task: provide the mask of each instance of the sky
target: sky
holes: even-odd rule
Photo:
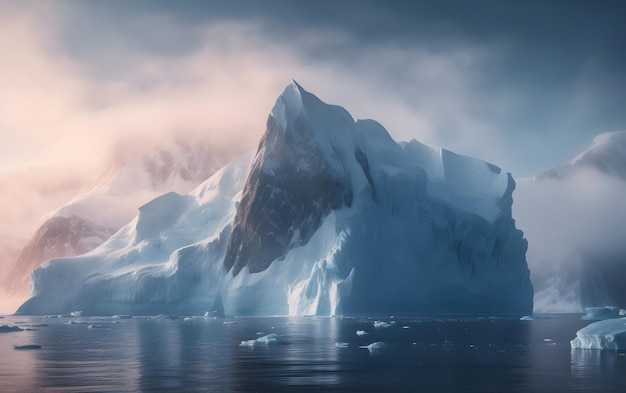
[[[154,139],[185,130],[211,134],[216,144],[234,142],[254,148],[264,130],[266,118],[277,96],[293,78],[324,101],[345,107],[356,118],[376,118],[397,140],[417,139],[424,143],[487,160],[520,177],[528,177],[568,160],[586,148],[599,132],[626,130],[626,25],[620,19],[626,9],[621,1],[418,1],[414,2],[353,0],[308,2],[288,1],[132,1],[55,0],[49,1],[0,1],[0,140],[0,174],[38,165],[62,164],[84,171],[97,165],[116,141],[129,134]]]

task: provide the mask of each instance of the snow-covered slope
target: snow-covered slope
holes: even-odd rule
[[[626,131],[604,133],[599,135],[595,138],[591,147],[570,161],[564,164],[548,170],[538,175],[538,179],[546,178],[563,179],[573,175],[583,169],[593,169],[605,174],[618,177],[626,181]]]
[[[198,314],[213,309],[232,315],[315,315],[401,313],[458,313],[512,315],[529,314],[532,310],[532,290],[525,258],[527,244],[511,217],[512,193],[516,185],[511,176],[491,164],[443,150],[432,149],[415,141],[397,144],[380,124],[371,120],[355,120],[341,107],[327,105],[292,81],[275,103],[256,155],[233,162],[187,196],[169,192],[141,207],[139,216],[100,247],[82,257],[53,260],[33,273],[34,295],[20,308],[19,313],[62,313],[77,309],[96,314],[134,313],[139,314],[170,313]]]
[[[171,191],[186,193],[213,174],[233,156],[235,149],[218,148],[205,137],[187,135],[150,141],[130,139],[118,142],[107,161],[93,179],[67,203],[52,211],[23,247],[15,263],[6,276],[5,287],[13,294],[27,293],[30,273],[48,259],[80,255],[92,250],[101,244],[136,215],[138,207],[163,193]]]
[[[598,135],[590,148],[567,163],[547,171],[531,179],[519,180],[514,211],[519,226],[524,232],[529,242],[527,257],[535,290],[535,310],[542,312],[582,312],[585,307],[612,305],[626,308],[626,291],[623,284],[623,278],[626,274],[626,193],[626,132],[614,132]]]

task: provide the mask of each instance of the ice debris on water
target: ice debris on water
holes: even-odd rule
[[[128,319],[132,318],[132,315],[127,315],[122,314],[118,315],[113,315],[112,318],[117,319]]]
[[[41,345],[35,344],[29,344],[27,345],[15,345],[12,347],[16,350],[26,350],[41,349],[42,347]]]
[[[335,347],[340,348],[347,348],[349,347],[349,343],[343,342],[335,342]]]
[[[83,311],[73,311],[69,314],[73,317],[81,317],[83,315]]]
[[[369,334],[369,333],[363,330],[357,330],[356,333],[357,336],[364,336]]]
[[[239,346],[244,347],[253,347],[259,345],[267,345],[272,343],[276,343],[278,340],[278,335],[274,333],[272,333],[255,339],[243,341],[240,342]]]
[[[364,349],[368,349],[369,351],[373,351],[382,349],[387,348],[387,344],[383,342],[377,341],[379,342],[374,342],[368,345],[360,346],[358,347]]]
[[[379,320],[375,321],[374,320],[373,326],[376,328],[387,328],[391,326],[391,324],[383,321],[377,321]]]
[[[0,328],[0,333],[14,332],[18,331],[22,331],[24,330],[17,326],[1,325]]]

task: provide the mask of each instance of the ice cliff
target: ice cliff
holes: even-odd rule
[[[19,314],[63,313],[79,309],[91,314],[201,314],[210,309],[229,315],[284,315],[441,314],[522,315],[531,314],[533,291],[525,258],[527,243],[511,216],[514,179],[494,165],[444,150],[434,150],[414,140],[397,144],[380,124],[372,120],[354,120],[344,108],[325,104],[293,81],[277,99],[256,154],[241,158],[221,170],[188,195],[164,194],[140,208],[138,216],[100,247],[84,256],[51,260],[33,273],[32,297],[19,308]]]

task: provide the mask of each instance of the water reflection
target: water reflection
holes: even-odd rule
[[[48,320],[49,325],[33,331],[0,334],[0,351],[6,355],[0,357],[0,390],[26,392],[178,391],[191,392],[213,391],[226,392],[253,391],[331,391],[352,392],[397,390],[406,391],[508,391],[623,391],[626,384],[626,357],[624,353],[610,351],[570,350],[569,341],[583,322],[578,319],[525,321],[482,318],[466,319],[444,319],[424,318],[387,320],[388,328],[374,328],[372,318],[257,318],[170,320],[135,318],[116,323],[110,318],[81,318],[72,320],[84,323],[66,324],[68,319]],[[275,332],[280,341],[267,346],[240,347],[239,342]],[[44,348],[34,351],[12,351],[13,344],[40,344]],[[360,347],[377,341],[386,342],[386,348],[373,353]],[[42,323],[40,317],[22,323]],[[356,330],[365,330],[369,335],[357,335]],[[338,342],[346,343],[345,347],[334,346]]]
[[[339,322],[334,318],[312,318],[274,318],[270,327],[267,319],[253,318],[246,321],[246,325],[253,325],[244,331],[237,330],[242,340],[254,338],[259,335],[271,333],[278,334],[279,339],[277,343],[266,346],[258,346],[247,348],[238,348],[234,356],[231,372],[231,380],[235,381],[234,391],[262,390],[287,390],[291,388],[315,388],[322,391],[326,387],[339,385],[340,381],[338,351],[334,344],[338,339]]]

